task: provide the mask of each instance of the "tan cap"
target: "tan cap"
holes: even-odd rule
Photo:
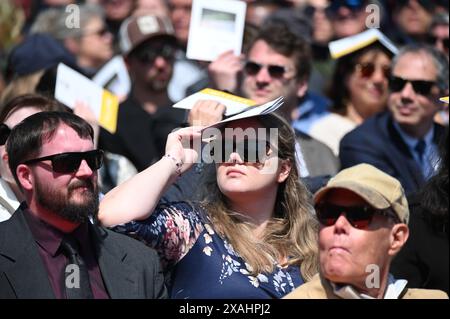
[[[139,45],[152,38],[158,36],[168,36],[175,39],[174,30],[171,21],[166,17],[162,17],[150,15],[144,15],[142,16],[133,16],[126,19],[122,24],[119,31],[120,43],[120,47],[123,55],[127,55]]]
[[[344,170],[343,170],[330,180],[325,187],[321,188],[314,196],[314,203],[319,203],[328,192],[333,189],[345,189],[349,190],[363,198],[369,204],[375,208],[380,209],[392,208],[402,222],[407,224],[409,220],[409,212],[408,203],[403,189],[399,181],[371,165],[365,164],[360,164]]]

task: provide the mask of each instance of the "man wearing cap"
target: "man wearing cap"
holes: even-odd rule
[[[132,17],[124,21],[120,31],[121,46],[133,85],[129,98],[120,105],[118,117],[118,126],[116,134],[111,135],[103,131],[99,142],[102,148],[121,154],[129,158],[140,172],[162,156],[167,136],[173,129],[181,125],[185,120],[185,110],[171,108],[173,103],[169,98],[167,88],[172,75],[176,48],[176,40],[171,22],[167,18],[148,15]]]
[[[435,115],[442,107],[438,100],[441,95],[448,91],[448,60],[443,54],[428,46],[422,45],[411,45],[402,49],[393,60],[391,75],[389,82],[388,111],[377,115],[367,120],[360,126],[349,133],[341,140],[339,156],[341,161],[342,169],[362,163],[368,163],[396,178],[400,181],[407,194],[417,191],[437,171],[437,145],[444,132],[444,128],[434,122]]]
[[[408,204],[403,189],[397,180],[368,164],[361,164],[340,172],[315,194],[314,201],[318,219],[320,223],[319,240],[320,272],[311,280],[285,297],[289,299],[305,298],[312,299],[416,299],[431,298],[435,299],[448,298],[444,292],[436,290],[408,289],[406,280],[396,280],[389,272],[391,261],[401,249],[408,238],[409,230],[407,225],[409,218]]]

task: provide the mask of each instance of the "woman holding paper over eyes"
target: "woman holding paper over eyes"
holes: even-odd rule
[[[185,146],[187,141],[195,143],[201,139],[201,129],[197,127],[184,128],[170,134],[166,146],[166,154],[160,161],[113,190],[101,201],[99,217],[101,222],[107,226],[121,225],[115,229],[138,238],[157,250],[167,271],[171,271],[170,289],[172,298],[280,298],[311,278],[317,271],[317,226],[307,189],[299,182],[297,167],[295,163],[295,137],[288,123],[275,114],[267,114],[223,123],[220,132],[224,139],[216,137],[210,152],[216,163],[216,177],[207,188],[208,196],[200,203],[179,202],[156,207],[159,198],[167,187],[182,173],[189,169],[198,157],[198,152]],[[252,138],[247,132],[257,132]]]

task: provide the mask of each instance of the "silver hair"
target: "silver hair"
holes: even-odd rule
[[[48,33],[56,39],[61,41],[68,38],[76,38],[82,36],[87,24],[94,18],[99,18],[104,19],[105,15],[103,10],[100,6],[92,4],[87,4],[83,5],[78,5],[79,19],[79,27],[68,27],[68,21],[74,17],[70,16],[75,13],[65,8],[49,9],[40,14],[31,28],[31,33]]]
[[[428,45],[422,44],[411,44],[401,48],[398,54],[394,58],[392,62],[392,69],[394,69],[398,62],[400,58],[407,54],[415,54],[424,53],[430,57],[435,66],[437,70],[437,85],[441,91],[447,91],[449,87],[449,62],[446,56],[433,47]]]

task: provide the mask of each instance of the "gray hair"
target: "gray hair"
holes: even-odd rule
[[[95,18],[100,18],[103,20],[105,15],[103,10],[100,6],[92,4],[87,4],[83,5],[77,5],[79,14],[79,27],[69,27],[67,24],[68,21],[74,21],[73,12],[64,8],[54,8],[43,11],[37,18],[31,29],[31,33],[45,33],[49,34],[59,41],[61,41],[67,38],[74,38],[82,36],[88,23]]]
[[[422,44],[412,44],[402,47],[398,54],[394,58],[392,62],[392,69],[394,69],[398,62],[400,58],[407,54],[416,54],[423,53],[429,56],[434,64],[437,70],[437,85],[440,90],[444,91],[448,90],[449,86],[449,62],[446,56],[433,47],[428,45]]]
[[[433,19],[430,27],[430,31],[434,29],[437,26],[444,25],[448,26],[449,24],[449,14],[447,13],[441,12],[443,13],[438,13],[433,16]]]

